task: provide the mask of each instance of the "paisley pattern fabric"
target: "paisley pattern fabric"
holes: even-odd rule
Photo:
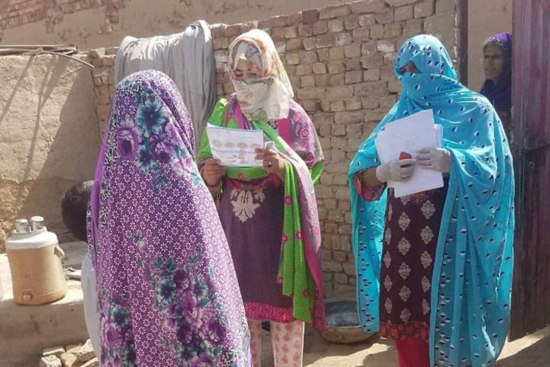
[[[431,301],[430,294],[434,260],[436,253],[437,237],[446,194],[446,187],[396,199],[393,194],[393,189],[389,189],[382,258],[384,263],[381,269],[380,305],[380,333],[381,337],[390,337],[396,340],[402,340],[413,337],[427,342],[429,338],[429,332]]]
[[[236,276],[227,242],[212,199],[201,178],[194,160],[194,140],[191,120],[174,83],[164,74],[154,71],[145,71],[131,75],[120,82],[114,93],[109,123],[96,171],[89,215],[89,239],[97,276],[98,306],[101,329],[101,366],[249,366],[249,334]]]
[[[502,350],[509,326],[511,285],[513,265],[514,191],[513,165],[509,145],[497,113],[486,98],[471,91],[459,83],[449,55],[439,40],[432,36],[420,35],[407,40],[400,49],[395,60],[394,70],[403,87],[400,99],[366,141],[362,143],[349,169],[353,229],[352,236],[358,276],[357,295],[361,323],[366,332],[378,331],[380,301],[379,296],[382,243],[386,211],[387,189],[382,193],[378,200],[368,201],[361,198],[353,183],[356,173],[380,165],[375,146],[376,136],[389,122],[425,109],[433,109],[436,123],[443,127],[443,147],[451,152],[453,161],[439,231],[431,285],[430,336],[430,349],[431,365],[455,366],[493,366]],[[413,62],[421,73],[398,73],[409,62]]]

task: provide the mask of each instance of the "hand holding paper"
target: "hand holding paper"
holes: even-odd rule
[[[274,144],[271,140],[265,144],[265,149],[256,149],[256,159],[262,162],[264,170],[269,173],[277,175],[280,179],[284,180],[284,175],[285,161],[276,149]]]
[[[434,125],[433,110],[425,110],[409,116],[392,122],[385,126],[384,130],[379,133],[376,142],[378,155],[382,164],[377,171],[377,177],[380,169],[381,177],[387,180],[388,186],[394,188],[394,196],[399,197],[438,188],[443,186],[443,178],[440,169],[446,168],[444,155],[436,149],[440,146],[442,135],[441,125]],[[412,173],[399,164],[401,158],[405,158],[403,152],[415,159],[420,150],[426,166],[421,166],[419,160],[413,168]]]
[[[416,152],[419,166],[426,169],[437,171],[442,173],[446,173],[450,172],[452,163],[452,158],[451,154],[448,150],[440,148],[424,148]]]
[[[392,181],[395,182],[404,182],[409,181],[413,174],[415,166],[416,160],[412,159],[401,159],[390,161],[381,165],[376,168],[376,176],[379,181],[384,182]]]
[[[213,157],[219,161],[222,166],[231,167],[247,167],[262,166],[262,161],[256,158],[256,149],[264,147],[264,136],[262,130],[252,130],[234,129],[208,125],[207,130]]]

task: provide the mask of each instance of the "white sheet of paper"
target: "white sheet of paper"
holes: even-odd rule
[[[255,149],[264,147],[264,133],[260,130],[250,130],[234,129],[215,126],[207,124],[207,132],[213,157],[221,162],[220,165],[228,167],[249,167],[262,166],[262,161],[255,159],[256,154]]]
[[[375,143],[381,163],[385,163],[392,160],[398,159],[401,152],[409,153],[414,159],[417,150],[424,148],[436,148],[441,146],[441,142],[442,130],[440,125],[434,125],[433,110],[425,110],[409,116],[392,122],[387,125],[384,130],[379,133]],[[400,197],[442,187],[444,186],[442,173],[431,170],[427,170],[417,166],[411,178],[408,182],[388,182],[388,187],[393,187],[395,196]]]

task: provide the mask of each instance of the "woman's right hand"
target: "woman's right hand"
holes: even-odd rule
[[[399,182],[404,182],[409,181],[414,171],[416,160],[414,159],[401,159],[399,160],[393,160],[381,165],[376,168],[376,178],[381,182],[386,182],[390,181]]]
[[[226,168],[220,165],[220,162],[215,159],[211,158],[206,160],[202,171],[202,175],[203,179],[207,185],[207,186],[211,187],[215,187],[219,184],[222,177],[225,173]]]

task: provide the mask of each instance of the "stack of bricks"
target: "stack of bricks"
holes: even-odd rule
[[[117,48],[94,49],[88,53],[89,59],[94,67],[92,74],[94,82],[96,99],[96,109],[98,116],[98,121],[101,138],[105,131],[109,117],[111,102],[111,98],[115,88],[114,77],[114,68],[116,57]]]
[[[349,188],[347,182],[348,167],[360,143],[367,138],[377,124],[397,100],[400,86],[394,75],[393,64],[398,47],[408,38],[421,33],[430,33],[440,38],[456,61],[458,54],[457,0],[367,0],[262,20],[233,25],[212,25],[212,32],[216,63],[218,97],[225,97],[234,92],[227,70],[229,44],[240,34],[254,28],[263,29],[271,35],[285,65],[295,92],[295,97],[311,117],[318,132],[326,159],[325,171],[317,188],[317,196],[322,234],[325,288],[327,296],[352,296],[355,291],[355,270],[351,244],[351,226]],[[109,111],[109,97],[113,89],[113,69],[115,48],[104,51],[92,51],[90,55],[95,66],[94,74],[100,122],[100,131],[104,131]]]

